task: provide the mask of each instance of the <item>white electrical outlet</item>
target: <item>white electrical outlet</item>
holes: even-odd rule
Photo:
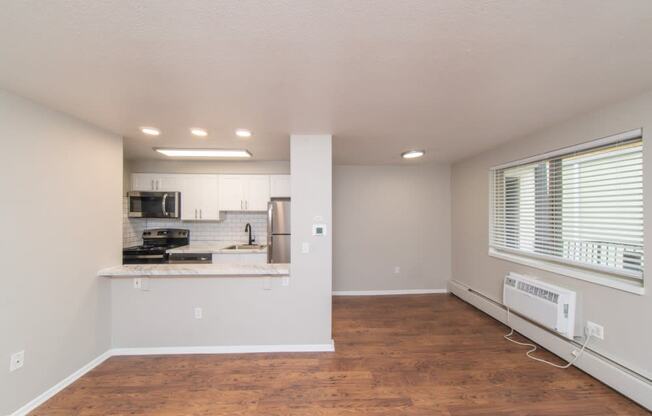
[[[141,289],[142,287],[142,282],[141,278],[135,278],[133,282],[134,288],[135,289]]]
[[[394,274],[400,274],[400,266],[396,266],[394,269]]]
[[[310,251],[310,244],[307,242],[303,242],[302,245],[302,253],[305,254],[309,253]]]
[[[289,286],[290,284],[290,278],[286,276],[282,278],[282,286]]]
[[[604,340],[604,327],[600,325],[590,321],[587,321],[587,330],[588,332],[592,337]]]
[[[195,319],[202,319],[203,315],[203,312],[201,307],[195,307],[194,310],[194,315]]]
[[[20,368],[24,365],[25,355],[25,354],[24,350],[15,353],[11,355],[10,360],[10,364],[9,371],[14,371]]]

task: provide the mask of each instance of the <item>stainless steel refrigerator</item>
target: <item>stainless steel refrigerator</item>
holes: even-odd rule
[[[291,221],[290,198],[272,198],[268,205],[268,263],[290,263],[291,243],[291,230],[290,226]]]

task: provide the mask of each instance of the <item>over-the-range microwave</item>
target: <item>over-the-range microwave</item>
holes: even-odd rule
[[[133,191],[127,193],[128,199],[128,216],[140,218],[180,218],[180,192],[160,192],[138,191]]]

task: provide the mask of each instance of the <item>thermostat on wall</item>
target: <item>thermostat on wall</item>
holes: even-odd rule
[[[313,236],[322,236],[326,235],[326,225],[324,224],[313,224],[312,231]]]

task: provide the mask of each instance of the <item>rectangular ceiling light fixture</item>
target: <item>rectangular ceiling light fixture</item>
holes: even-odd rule
[[[252,154],[248,150],[240,149],[189,149],[167,148],[154,148],[154,150],[169,157],[198,157],[221,158],[251,158]]]

